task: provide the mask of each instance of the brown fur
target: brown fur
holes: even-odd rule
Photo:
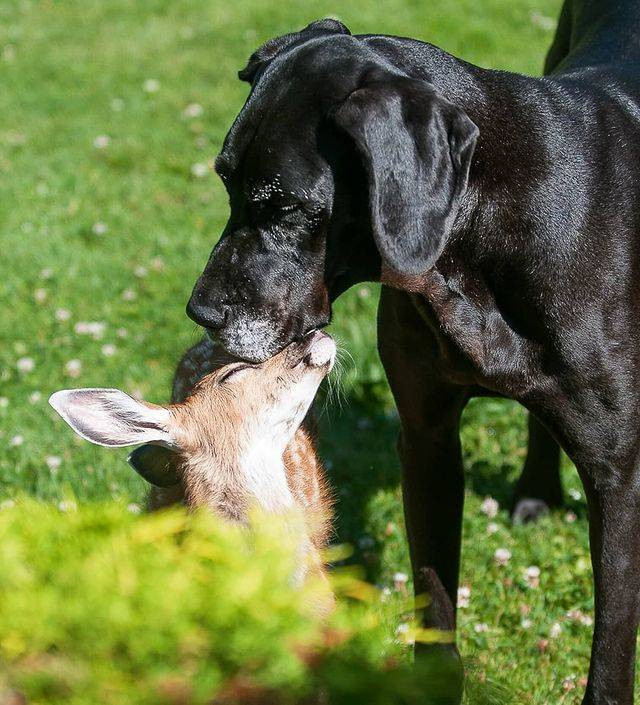
[[[249,505],[252,500],[242,482],[242,475],[238,471],[238,461],[246,432],[246,419],[257,413],[256,400],[265,394],[277,399],[287,367],[287,356],[281,353],[265,363],[255,379],[242,380],[228,389],[216,384],[233,360],[219,353],[207,338],[187,351],[178,364],[173,382],[172,427],[179,430],[178,443],[182,451],[174,457],[183,483],[171,488],[152,488],[149,501],[150,508],[156,509],[182,501],[189,507],[207,506],[220,515],[231,520],[245,522]],[[302,511],[306,521],[309,542],[315,555],[311,557],[311,564],[321,565],[318,551],[326,546],[331,531],[332,498],[323,468],[317,454],[312,420],[309,413],[284,448],[282,457],[288,487],[296,508]],[[212,460],[215,464],[215,482],[210,481]]]

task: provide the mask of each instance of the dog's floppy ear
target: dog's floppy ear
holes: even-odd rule
[[[51,405],[78,435],[94,444],[111,447],[117,447],[147,443],[158,443],[166,445],[173,445],[169,430],[172,415],[166,408],[137,401],[125,393],[116,389],[88,388],[85,389],[62,390],[55,393],[48,399]]]
[[[350,30],[340,21],[330,18],[326,18],[311,23],[299,32],[293,32],[269,40],[260,47],[251,55],[247,64],[238,74],[239,79],[253,84],[259,69],[266,63],[277,56],[280,52],[297,42],[316,36],[327,34],[350,34]]]
[[[465,112],[447,101],[425,82],[400,76],[393,76],[371,81],[351,94],[335,111],[334,118],[339,127],[351,136],[363,160],[368,180],[368,193],[374,239],[384,262],[400,274],[417,275],[431,268],[443,250],[466,188],[478,130]]]

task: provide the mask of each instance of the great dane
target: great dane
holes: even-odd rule
[[[374,34],[353,36],[338,20],[323,20],[260,46],[239,76],[251,85],[249,96],[226,138],[215,167],[230,195],[230,219],[193,292],[187,311],[228,353],[259,363],[295,339],[330,322],[332,300],[358,281],[383,282],[379,311],[379,350],[400,414],[404,505],[416,591],[427,589],[429,573],[434,570],[454,602],[458,583],[463,484],[458,422],[465,403],[474,395],[498,395],[517,400],[530,411],[530,452],[517,493],[519,500],[557,504],[561,498],[558,470],[558,443],[577,466],[587,496],[595,590],[595,627],[585,704],[631,705],[640,596],[640,7],[637,0],[566,0],[543,79],[478,68],[422,41]],[[425,627],[441,623],[433,608],[422,613]]]

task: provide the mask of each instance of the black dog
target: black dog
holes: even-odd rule
[[[560,499],[555,438],[579,468],[588,501],[597,616],[585,703],[631,705],[640,596],[640,329],[640,4],[631,0],[567,0],[547,65],[548,76],[540,79],[476,68],[420,41],[375,35],[352,36],[338,21],[326,20],[264,44],[239,75],[251,83],[251,93],[227,137],[216,165],[232,200],[230,222],[195,288],[187,311],[232,354],[259,362],[299,336],[330,321],[330,302],[356,282],[376,279],[384,284],[379,313],[379,349],[401,415],[404,503],[417,592],[433,567],[454,601],[458,578],[463,478],[458,430],[461,411],[471,395],[494,394],[516,399],[532,413],[532,447],[519,494],[556,502]],[[426,610],[425,624],[438,624],[438,615]]]

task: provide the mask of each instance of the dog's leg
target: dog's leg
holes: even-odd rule
[[[524,523],[536,520],[550,508],[561,506],[563,501],[560,477],[560,447],[557,442],[535,416],[529,412],[528,421],[529,434],[527,455],[522,474],[515,488],[512,510],[512,517],[515,523]]]
[[[568,54],[570,50],[572,25],[572,0],[565,0],[562,7],[554,39],[550,48],[547,54],[544,66],[544,74],[546,75],[552,72]]]
[[[406,294],[385,288],[381,297],[378,320],[379,350],[400,415],[402,427],[399,448],[403,470],[402,479],[405,517],[416,594],[428,593],[433,589],[435,575],[445,588],[422,613],[423,626],[444,630],[454,630],[460,552],[463,499],[463,473],[459,429],[460,414],[467,398],[466,389],[441,382],[430,363],[429,351],[433,349],[433,342],[423,320],[418,316]],[[450,661],[460,667],[455,646],[428,647],[432,653],[438,650],[451,657]],[[445,591],[449,599],[442,599]]]
[[[583,705],[632,705],[635,661],[636,641],[640,608],[640,488],[636,478],[622,482],[617,479],[597,486],[587,478],[585,484],[589,510],[591,554],[595,580],[595,625],[588,685]]]

